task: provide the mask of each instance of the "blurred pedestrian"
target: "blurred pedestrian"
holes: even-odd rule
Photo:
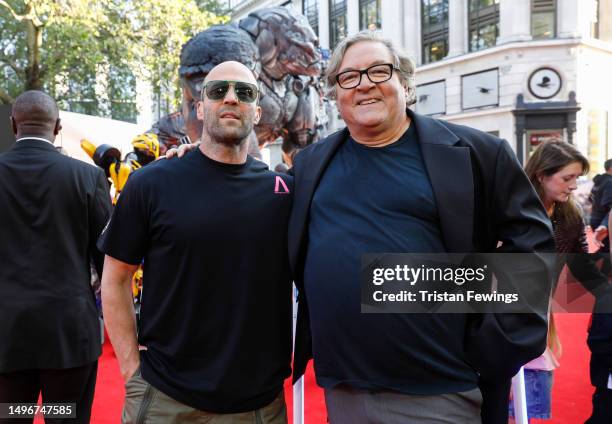
[[[540,145],[529,159],[525,167],[526,173],[541,199],[552,223],[558,256],[554,275],[556,280],[566,264],[573,275],[581,284],[597,297],[606,296],[611,290],[606,277],[598,269],[588,252],[584,222],[579,208],[572,197],[572,193],[577,187],[577,179],[589,171],[589,161],[572,145],[559,141],[550,141]],[[559,366],[558,360],[562,350],[553,315],[550,316],[547,348],[543,355],[533,360],[524,366],[528,415],[530,419],[551,419],[551,400],[553,377],[553,370]],[[511,416],[514,410],[511,404]]]
[[[51,97],[40,91],[27,91],[17,98],[12,109],[12,127],[17,141],[11,150],[0,156],[0,256],[2,263],[0,272],[0,403],[36,403],[41,393],[43,403],[76,403],[75,419],[58,420],[53,422],[89,423],[94,392],[98,358],[101,353],[101,329],[91,284],[90,263],[91,258],[99,275],[102,271],[102,255],[94,245],[109,217],[111,206],[107,180],[101,169],[61,154],[52,144],[61,128],[57,105]],[[0,417],[0,423],[13,422]]]
[[[289,173],[289,171],[293,165],[293,160],[295,156],[298,152],[302,150],[301,148],[298,148],[294,142],[288,139],[283,141],[281,146],[282,158],[282,162],[276,165],[275,170],[276,172]]]
[[[592,206],[589,223],[593,231],[595,241],[598,243],[598,250],[596,255],[598,259],[602,260],[601,269],[605,275],[609,275],[612,266],[609,253],[610,251],[610,245],[608,237],[608,217],[612,204],[612,159],[608,159],[604,164],[605,173],[596,175],[593,180],[593,186],[589,198]]]
[[[607,424],[612,423],[612,294],[609,293],[604,296],[599,296],[596,300],[595,308],[589,328],[589,333],[587,341],[591,351],[590,368],[590,374],[591,384],[596,388],[592,398],[592,403],[593,409],[591,417],[587,420],[585,424]],[[612,223],[612,214],[609,214],[608,221],[608,229]],[[608,240],[612,239],[611,233]]]

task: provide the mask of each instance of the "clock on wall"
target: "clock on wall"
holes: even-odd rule
[[[546,67],[542,67],[534,71],[530,76],[528,80],[528,89],[532,95],[540,99],[549,99],[558,94],[561,89],[562,81],[560,74],[554,69]]]

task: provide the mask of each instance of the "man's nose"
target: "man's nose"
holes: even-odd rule
[[[224,101],[222,102],[232,104],[238,103],[238,100],[236,95],[235,90],[233,85],[230,85],[226,94],[224,97]]]
[[[362,91],[367,91],[376,85],[372,82],[371,82],[367,75],[365,73],[361,75],[361,79],[356,89]]]

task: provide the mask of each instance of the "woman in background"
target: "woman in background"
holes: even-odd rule
[[[542,143],[536,150],[526,164],[525,171],[538,194],[552,223],[558,256],[555,279],[559,277],[563,266],[567,264],[572,274],[583,286],[596,295],[607,288],[608,284],[607,278],[601,274],[589,256],[584,224],[580,210],[572,198],[572,193],[577,187],[577,179],[589,171],[589,161],[571,144],[558,141]],[[544,354],[524,366],[528,418],[551,419],[552,371],[559,366],[558,360],[561,353],[561,345],[556,329],[552,313],[549,322],[549,332],[547,348]],[[510,415],[513,416],[513,408],[510,404]]]

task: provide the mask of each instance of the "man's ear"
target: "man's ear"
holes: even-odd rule
[[[54,135],[58,135],[62,128],[61,124],[61,120],[59,117],[56,121],[54,129]]]
[[[258,124],[261,117],[262,111],[261,107],[259,105],[255,107],[257,108],[256,109],[254,119],[254,124],[256,125]]]
[[[13,117],[11,116],[10,118],[12,131],[14,135],[17,135],[17,125]]]
[[[407,83],[405,82],[402,83],[403,88],[406,98],[409,98],[410,94],[410,90]]]
[[[196,109],[196,112],[198,120],[203,121],[204,119],[203,101],[199,100],[194,100]]]

